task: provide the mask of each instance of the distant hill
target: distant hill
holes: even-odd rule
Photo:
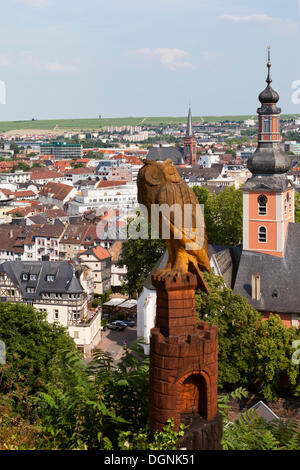
[[[181,124],[186,123],[187,117],[170,117],[133,117],[119,118],[89,119],[66,119],[23,121],[16,121],[0,122],[0,133],[16,130],[25,130],[29,129],[46,130],[75,130],[79,131],[94,130],[98,130],[101,128],[111,126],[117,127],[119,126],[130,125],[134,126],[139,125],[164,125]],[[202,121],[209,122],[242,121],[251,118],[251,115],[245,115],[243,116],[193,116],[193,122],[198,123]],[[300,117],[300,115],[282,115],[281,119],[293,119],[296,117]]]

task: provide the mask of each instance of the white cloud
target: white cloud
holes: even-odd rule
[[[277,23],[282,21],[282,20],[278,18],[274,18],[264,14],[256,14],[244,16],[233,15],[229,14],[225,14],[221,16],[218,18],[225,21],[229,21],[235,23]]]
[[[175,71],[179,69],[193,69],[194,65],[185,58],[189,55],[183,50],[179,49],[162,48],[152,49],[148,48],[144,48],[136,51],[136,53],[147,57],[157,58],[161,64],[163,66],[167,68],[172,71]]]
[[[9,65],[9,63],[8,56],[4,54],[0,54],[0,66],[3,67],[1,66],[5,66]]]
[[[22,3],[28,6],[30,6],[36,8],[42,8],[47,7],[50,5],[49,0],[18,0],[19,3]]]
[[[281,29],[284,28],[285,30],[293,33],[298,31],[298,22],[292,20],[279,18],[270,16],[265,14],[255,14],[242,16],[229,14],[225,14],[218,17],[220,20],[230,22],[236,24],[260,24],[280,27]],[[299,1],[300,6],[300,0]]]
[[[45,65],[45,69],[49,71],[60,72],[65,72],[74,71],[75,69],[75,67],[73,65],[69,64],[65,64],[53,62],[49,63],[48,63]]]

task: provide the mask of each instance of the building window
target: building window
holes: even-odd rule
[[[58,320],[59,318],[59,311],[57,310],[54,311],[54,316],[55,320]]]
[[[258,211],[259,215],[266,215],[267,213],[267,202],[268,200],[266,196],[264,195],[260,195],[258,198]]]
[[[271,127],[270,125],[270,121],[271,120],[267,119],[265,121],[265,133],[269,133],[268,134],[271,132],[270,127]]]
[[[30,274],[30,280],[35,280],[33,281],[37,280],[37,275],[35,274]]]
[[[287,198],[285,198],[284,205],[284,213],[287,214],[287,206],[288,202]],[[287,196],[288,198],[288,195]]]
[[[78,339],[79,337],[79,332],[78,331],[74,331],[74,339]]]
[[[266,227],[262,226],[260,228],[259,226],[258,235],[258,241],[261,243],[266,243],[267,241],[267,231]]]
[[[47,275],[46,279],[47,279],[48,282],[54,282],[54,280],[55,276],[53,275]]]
[[[28,274],[24,273],[22,275],[22,279],[23,281],[27,281],[28,279]]]
[[[287,201],[289,205],[289,212],[292,212],[292,198],[291,198],[289,193],[287,193]]]
[[[27,287],[26,290],[27,293],[35,293],[35,288],[31,287]]]

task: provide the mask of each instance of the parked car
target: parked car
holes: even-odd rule
[[[121,321],[126,324],[126,325],[130,327],[134,327],[135,325],[135,321],[123,320]]]
[[[104,330],[109,329],[121,331],[127,328],[127,324],[122,321],[118,320],[113,322],[112,322],[105,325],[103,329]]]

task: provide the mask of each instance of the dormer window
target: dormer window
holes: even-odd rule
[[[36,281],[37,279],[37,275],[35,274],[30,274],[30,280]]]
[[[26,290],[27,293],[35,293],[35,288],[31,287],[27,287]]]
[[[47,275],[46,279],[47,279],[48,282],[54,282],[55,276],[53,275]]]
[[[264,195],[260,195],[258,198],[258,211],[259,215],[266,215],[267,213],[267,202],[268,200],[266,196]]]
[[[24,281],[28,281],[28,274],[27,273],[23,273],[22,276],[22,280]]]
[[[267,231],[266,227],[262,226],[260,226],[258,232],[258,241],[261,243],[266,243],[267,241]]]

